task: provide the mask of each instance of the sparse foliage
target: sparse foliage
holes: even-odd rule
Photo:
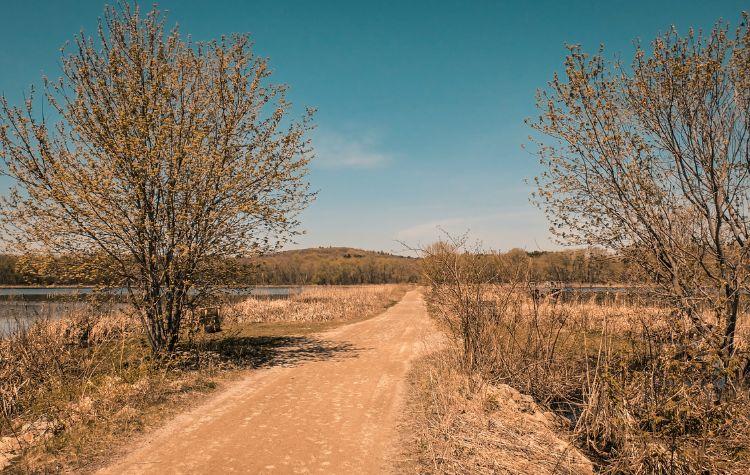
[[[487,301],[486,287],[503,283],[512,287],[525,280],[529,271],[529,257],[525,254],[510,253],[504,254],[479,252],[478,247],[473,249],[469,247],[466,235],[455,237],[447,235],[445,240],[439,241],[421,250],[423,276],[429,286],[428,304],[443,326],[461,345],[461,353],[464,369],[468,372],[477,371],[488,365],[487,359],[494,351],[493,336],[488,331],[492,326],[498,306],[505,308],[513,300]],[[508,292],[507,296],[512,296],[513,292]]]
[[[649,53],[638,44],[631,65],[607,62],[603,50],[588,56],[577,46],[571,46],[563,77],[556,76],[538,97],[539,117],[531,125],[544,135],[538,151],[545,172],[537,178],[538,192],[535,197],[548,214],[553,232],[565,243],[595,245],[620,251],[642,266],[653,282],[657,283],[691,326],[691,332],[710,343],[720,352],[726,370],[734,369],[736,352],[735,335],[741,294],[748,289],[750,245],[750,216],[748,208],[750,181],[750,25],[746,16],[733,36],[725,23],[719,22],[708,35],[691,30],[683,37],[674,29],[656,38]]]
[[[432,284],[426,296],[431,315],[448,331],[458,357],[445,360],[451,372],[460,372],[466,387],[445,389],[435,383],[428,393],[420,396],[441,423],[430,427],[425,439],[447,441],[442,422],[466,411],[465,401],[455,401],[458,392],[466,401],[482,397],[482,389],[508,384],[558,415],[550,418],[558,430],[566,429],[595,465],[598,473],[745,473],[750,465],[746,448],[750,437],[747,390],[726,382],[722,365],[710,340],[694,341],[690,332],[674,322],[673,308],[667,300],[620,295],[623,289],[612,289],[615,295],[585,294],[574,290],[543,295],[527,281],[523,262],[507,261],[501,264],[517,270],[515,278],[496,281],[482,264],[488,262],[488,253],[465,247],[465,239],[460,238],[429,247],[424,258],[426,278]],[[518,436],[503,437],[503,424],[493,425],[489,410],[472,425],[482,428],[480,436],[465,438],[473,449],[440,456],[441,463],[490,465],[497,461],[485,452],[502,453],[518,442]],[[744,345],[747,341],[747,326],[743,326],[738,341]],[[455,442],[441,442],[439,446],[463,443],[464,439],[458,436]],[[434,407],[435,401],[446,401],[445,407]],[[492,444],[478,443],[489,438]]]
[[[202,271],[215,259],[250,255],[273,248],[296,232],[296,214],[312,199],[305,177],[311,152],[306,134],[310,127],[311,110],[299,121],[291,120],[284,86],[269,84],[270,69],[266,60],[253,55],[249,36],[239,35],[199,44],[183,39],[177,28],[165,32],[165,17],[155,8],[144,16],[138,7],[123,3],[117,8],[108,6],[99,27],[98,42],[82,33],[75,40],[72,52],[63,52],[61,80],[46,80],[43,99],[61,119],[54,125],[36,110],[33,95],[19,108],[0,98],[0,152],[7,174],[18,184],[4,203],[3,218],[7,235],[15,239],[19,250],[105,259],[114,276],[112,284],[125,286],[142,319],[154,352],[174,349],[185,314],[202,296],[210,283]]]

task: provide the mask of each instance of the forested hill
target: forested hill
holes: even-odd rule
[[[283,251],[259,258],[254,263],[251,280],[252,284],[271,285],[304,284],[333,284],[394,283],[417,282],[420,278],[418,259],[390,254],[385,252],[369,251],[345,247],[320,247],[307,249]]]

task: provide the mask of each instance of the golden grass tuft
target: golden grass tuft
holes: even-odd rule
[[[450,349],[421,358],[410,372],[407,409],[408,419],[402,430],[405,435],[404,450],[396,468],[399,473],[460,474],[532,473],[537,474],[593,474],[592,464],[568,441],[556,433],[565,421],[552,413],[543,411],[531,398],[506,385],[481,382],[460,370],[459,356]]]
[[[235,324],[250,323],[285,322],[314,322],[347,321],[372,315],[399,301],[408,286],[396,284],[380,285],[349,286],[343,287],[306,287],[301,293],[285,299],[249,298],[239,303],[227,306],[223,311],[227,321]]]

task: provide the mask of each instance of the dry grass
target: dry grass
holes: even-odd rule
[[[243,370],[282,363],[289,364],[299,346],[298,354],[316,342],[304,335],[346,322],[373,316],[400,299],[407,288],[402,286],[369,286],[365,288],[312,289],[288,301],[252,301],[234,305],[235,309],[253,309],[249,318],[238,312],[229,315],[222,332],[215,334],[189,333],[172,359],[154,361],[136,320],[123,312],[82,311],[58,321],[42,320],[0,341],[0,469],[8,462],[7,471],[20,473],[33,472],[88,471],[111,456],[113,449],[189,405],[227,379],[241,375]],[[325,357],[325,349],[317,345],[316,356]]]
[[[8,472],[53,472],[83,467],[89,462],[106,455],[113,444],[127,435],[147,428],[156,417],[173,411],[174,403],[185,397],[186,393],[207,391],[216,386],[210,378],[214,368],[203,367],[201,371],[192,371],[182,368],[178,359],[157,363],[152,360],[148,347],[132,318],[122,313],[101,313],[79,311],[61,320],[42,320],[0,341],[0,399],[2,403],[0,426],[0,450],[1,462],[13,462]]]
[[[404,454],[397,471],[405,473],[448,474],[495,474],[502,473],[525,474],[581,474],[592,473],[591,463],[570,443],[556,434],[567,421],[549,412],[544,412],[532,399],[505,385],[494,385],[480,382],[460,370],[460,357],[451,349],[422,358],[411,371],[408,408],[409,420],[403,430],[406,435]]]
[[[465,374],[468,381],[476,380],[491,386],[507,384],[532,397],[537,403],[571,420],[570,436],[603,473],[746,473],[750,468],[750,414],[747,388],[731,386],[725,378],[732,368],[722,368],[708,341],[695,338],[669,308],[632,301],[599,303],[592,298],[565,302],[553,298],[535,299],[525,293],[522,286],[482,286],[469,295],[444,286],[434,286],[428,298],[431,312],[454,338],[459,357],[454,360],[455,371]],[[440,400],[443,389],[437,386],[428,398]],[[466,403],[455,395],[457,407],[466,407]],[[747,340],[742,336],[739,343],[743,352]],[[503,436],[504,443],[516,443]]]
[[[388,284],[383,285],[348,286],[344,287],[308,287],[300,294],[294,295],[287,299],[277,299],[249,298],[237,304],[228,306],[224,311],[228,322],[238,323],[301,322],[330,322],[350,321],[377,313],[401,299],[407,287],[403,285]]]

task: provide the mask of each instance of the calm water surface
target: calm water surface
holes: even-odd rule
[[[93,293],[94,289],[89,287],[0,287],[0,334],[6,333],[19,327],[27,325],[38,319],[57,319],[72,311],[86,309],[91,304],[76,298]],[[301,293],[303,288],[299,286],[288,287],[258,287],[239,289],[226,289],[226,293],[233,297],[250,296],[265,298],[284,298]],[[122,293],[122,289],[114,289],[113,294]]]

